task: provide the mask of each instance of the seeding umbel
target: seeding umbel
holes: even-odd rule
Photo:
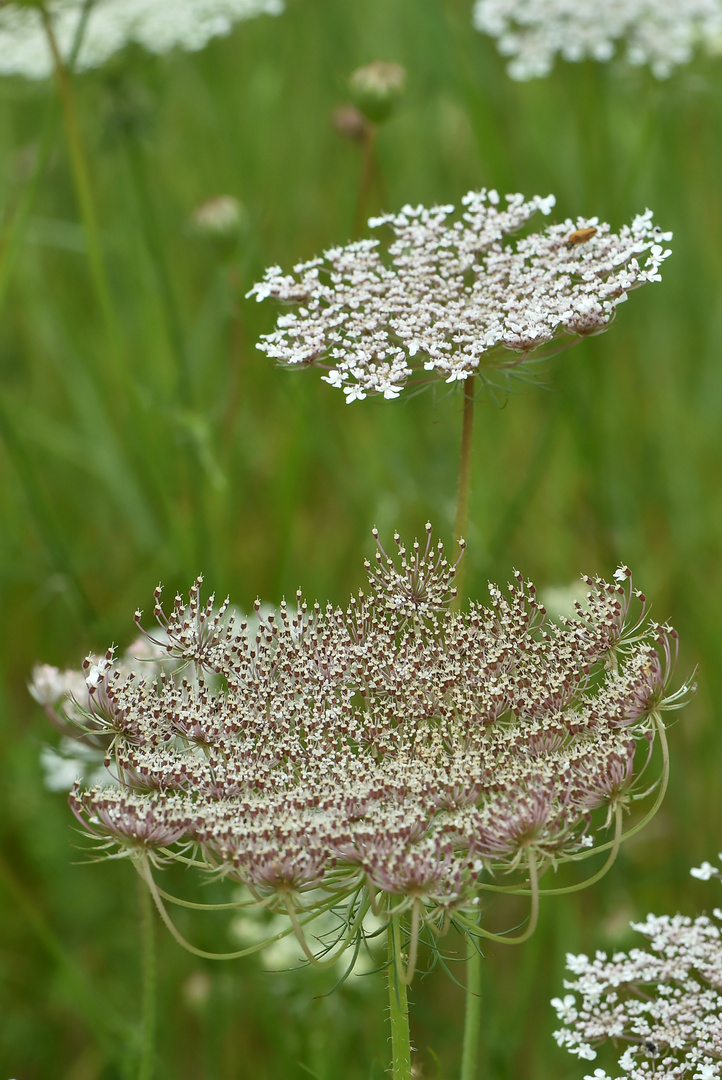
[[[507,195],[505,208],[494,189],[466,194],[462,212],[454,219],[454,206],[410,207],[368,221],[371,228],[389,227],[395,238],[385,251],[378,239],[365,239],[326,251],[322,257],[297,265],[292,276],[273,266],[249,294],[294,305],[296,310],[278,317],[275,330],[262,338],[257,348],[286,366],[315,366],[327,371],[324,380],[343,390],[349,402],[377,393],[394,399],[411,379],[418,384],[440,378],[452,383],[479,374],[486,383],[529,371],[529,362],[541,360],[568,345],[606,329],[629,291],[647,282],[660,280],[659,266],[671,252],[660,245],[672,237],[654,226],[648,209],[615,234],[596,217],[567,220],[507,242],[508,236],[522,229],[536,213],[550,214],[555,197],[525,199],[521,194]]]
[[[675,631],[647,620],[643,595],[633,590],[630,571],[620,568],[613,584],[589,578],[587,604],[559,623],[548,622],[531,584],[518,575],[506,594],[490,585],[491,604],[450,611],[455,570],[427,529],[426,545],[399,546],[394,560],[378,545],[375,564],[368,564],[370,591],[352,598],[346,610],[297,601],[265,616],[256,604],[256,629],[200,597],[200,579],[166,616],[156,593],[157,632],[144,632],[155,659],[146,677],[115,665],[112,648],[101,661],[86,660],[87,701],[83,729],[107,741],[107,765],[116,782],[71,792],[71,807],[102,853],[132,858],[172,928],[152,873],[174,859],[247,886],[252,902],[286,913],[308,959],[334,962],[347,947],[364,944],[366,914],[403,920],[409,937],[404,981],[413,977],[421,933],[433,944],[452,922],[473,939],[495,936],[484,928],[480,898],[487,889],[530,895],[531,916],[524,932],[500,940],[520,941],[533,931],[543,871],[605,851],[610,866],[622,838],[622,815],[641,792],[640,783],[659,739],[663,773],[652,814],[666,786],[667,756],[662,710],[679,705],[683,692],[667,693],[676,649]],[[331,908],[338,917],[338,932],[308,942],[303,926]]]

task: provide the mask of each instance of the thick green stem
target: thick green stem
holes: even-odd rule
[[[139,877],[138,884],[139,888],[143,960],[143,967],[141,1037],[138,1076],[138,1080],[152,1080],[153,1072],[155,1029],[156,1014],[155,1010],[156,996],[156,966],[155,943],[153,920],[153,903],[150,893],[143,880]]]
[[[461,1080],[475,1080],[477,1071],[480,1025],[481,1016],[480,1001],[482,974],[482,957],[476,946],[472,946],[471,956],[467,962],[467,974],[465,1015],[462,1057]]]
[[[391,1028],[392,1058],[392,1080],[411,1080],[411,1052],[407,994],[407,987],[402,977],[404,966],[401,944],[401,929],[399,915],[391,915],[388,931],[389,955],[388,977],[389,999],[389,1012]]]

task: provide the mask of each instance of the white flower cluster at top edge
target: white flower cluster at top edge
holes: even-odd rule
[[[712,917],[648,916],[645,922],[630,924],[649,939],[649,950],[637,948],[610,956],[598,950],[593,960],[585,955],[567,954],[567,968],[575,977],[563,984],[570,993],[551,1002],[564,1026],[554,1033],[558,1044],[585,1060],[596,1059],[596,1046],[610,1038],[624,1049],[618,1061],[620,1080],[720,1080],[722,1071],[722,910],[715,908]],[[690,872],[702,881],[722,876],[719,870],[707,862]],[[584,1080],[613,1080],[604,1069],[598,1068]]]
[[[520,194],[507,195],[505,207],[496,191],[484,189],[464,196],[462,213],[455,215],[453,206],[405,207],[397,214],[387,214],[369,221],[371,228],[388,227],[395,237],[386,250],[379,239],[365,239],[326,251],[322,257],[297,265],[290,276],[274,265],[251,291],[259,301],[269,297],[296,308],[278,317],[275,330],[262,338],[258,348],[283,364],[326,368],[325,381],[344,390],[349,402],[377,393],[393,399],[413,376],[418,381],[441,377],[450,382],[478,373],[489,381],[495,372],[518,371],[531,354],[554,339],[561,345],[604,330],[631,289],[660,278],[659,266],[671,252],[660,244],[672,236],[653,226],[651,210],[646,211],[616,233],[596,217],[562,221],[508,242],[507,237],[523,228],[538,211],[548,216],[554,205],[554,196],[526,199]]]
[[[134,42],[155,53],[165,53],[177,47],[186,50],[202,49],[211,38],[229,33],[235,22],[263,14],[279,14],[284,8],[283,0],[143,0],[96,0],[91,6],[74,67],[81,71],[100,66],[127,44]],[[0,74],[21,76],[31,79],[44,79],[53,72],[53,59],[38,7],[0,2]],[[48,0],[47,8],[62,57],[66,61],[71,55],[86,4],[84,0]]]
[[[519,80],[547,76],[557,55],[568,61],[580,61],[588,57],[605,63],[615,55],[618,45],[624,44],[628,63],[649,66],[656,77],[665,79],[677,65],[689,62],[696,44],[705,43],[716,46],[722,34],[722,0],[602,0],[503,0],[477,0],[474,10],[474,24],[477,29],[497,39],[499,51],[511,59],[508,69],[510,76]]]

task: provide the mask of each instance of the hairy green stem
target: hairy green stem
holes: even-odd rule
[[[475,1080],[477,1069],[481,1015],[480,1002],[482,975],[482,964],[483,958],[477,946],[472,943],[472,953],[466,964],[467,974],[464,1029],[462,1052],[461,1080]]]
[[[138,882],[139,890],[143,960],[142,1009],[142,1021],[138,1080],[152,1080],[153,1072],[156,1011],[156,966],[155,939],[153,921],[153,904],[151,895],[144,881],[139,877]]]
[[[407,994],[407,987],[402,977],[404,967],[401,938],[401,922],[398,914],[391,914],[388,930],[389,962],[388,969],[389,1011],[391,1030],[392,1058],[392,1080],[411,1080],[411,1051]]]

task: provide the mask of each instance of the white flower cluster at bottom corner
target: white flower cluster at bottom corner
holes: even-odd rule
[[[609,1039],[628,1045],[617,1061],[623,1077],[635,1080],[720,1080],[722,1069],[722,909],[715,908],[712,917],[650,916],[643,922],[631,924],[632,928],[645,935],[650,943],[649,951],[637,948],[609,956],[600,950],[593,956],[567,954],[567,968],[575,978],[563,982],[566,990],[573,991],[551,1001],[562,1027],[553,1033],[558,1044],[583,1060],[595,1060],[598,1046]],[[690,872],[701,880],[722,876],[722,871],[707,862]],[[598,1067],[583,1080],[620,1080]]]

